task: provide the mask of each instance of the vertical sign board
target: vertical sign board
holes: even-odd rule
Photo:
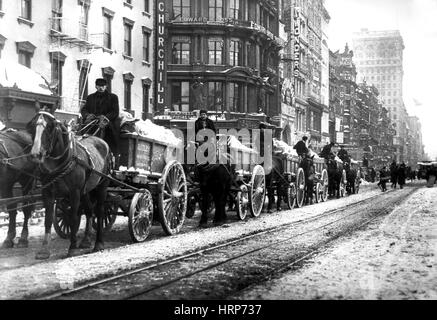
[[[165,93],[166,83],[166,75],[165,36],[165,0],[157,0],[156,20],[156,39],[155,43],[156,45],[155,49],[156,54],[155,61],[155,95],[156,103],[155,110],[162,114],[164,112],[165,104],[165,99],[166,91]]]
[[[294,33],[294,56],[293,71],[294,77],[299,77],[300,57],[300,39],[299,41],[300,33],[300,25],[299,8],[295,7],[294,10],[294,29],[293,27]]]

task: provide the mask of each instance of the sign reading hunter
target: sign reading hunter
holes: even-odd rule
[[[157,56],[155,62],[156,63],[155,68],[155,86],[156,108],[157,111],[162,112],[165,108],[165,90],[166,76],[165,45],[165,2],[166,1],[162,0],[157,1],[156,32],[156,48]]]
[[[299,77],[299,73],[300,55],[300,43],[299,39],[300,33],[300,26],[299,9],[295,7],[294,12],[294,64],[293,62],[294,77]]]

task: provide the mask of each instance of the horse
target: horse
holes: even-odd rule
[[[346,189],[349,195],[351,194],[355,194],[356,192],[356,187],[357,173],[357,169],[356,169],[352,167],[350,162],[345,162],[344,164],[344,168],[346,172],[346,178],[347,184]]]
[[[283,165],[282,159],[277,156],[272,156],[272,167],[269,173],[265,175],[266,187],[267,191],[268,203],[267,212],[270,213],[272,212],[272,208],[275,202],[274,196],[276,191],[277,198],[276,201],[276,210],[280,212],[282,200],[287,197],[287,191],[285,187],[289,183],[283,175],[284,170]]]
[[[110,172],[111,163],[109,145],[98,137],[90,136],[83,138],[79,141],[65,126],[54,117],[54,108],[42,110],[37,102],[37,114],[26,126],[32,137],[33,144],[31,152],[32,160],[38,165],[41,176],[43,200],[46,212],[45,217],[45,233],[41,248],[36,255],[36,259],[47,259],[50,255],[49,245],[53,214],[54,202],[56,198],[64,198],[69,199],[71,208],[70,214],[65,218],[71,229],[68,257],[80,254],[77,245],[77,233],[79,226],[79,219],[78,210],[80,205],[84,205],[86,209],[87,221],[85,236],[80,245],[82,249],[90,246],[91,223],[91,212],[94,211],[97,218],[97,228],[95,245],[93,251],[104,250],[103,233],[104,203],[106,198],[109,181],[103,177]],[[91,204],[90,196],[95,200],[95,206]]]
[[[35,178],[34,174],[36,167],[27,157],[26,152],[29,152],[32,145],[31,135],[26,131],[4,130],[0,132],[0,175],[1,179],[0,186],[0,194],[1,198],[9,198],[13,197],[13,185],[18,182],[21,186],[23,196],[28,195],[34,184]],[[2,245],[3,248],[12,248],[14,245],[14,240],[16,236],[16,225],[17,203],[12,203],[7,205],[9,220],[8,231],[7,236]],[[23,205],[24,220],[21,235],[16,246],[20,248],[28,247],[28,221],[35,206],[29,204],[28,202],[24,202]]]
[[[303,169],[305,178],[305,199],[304,203],[307,204],[312,204],[313,202],[313,194],[315,185],[314,181],[316,178],[316,173],[314,163],[313,161],[314,157],[305,156],[301,159],[300,163],[300,167]]]
[[[332,197],[337,196],[335,197],[340,198],[340,187],[343,176],[342,175],[343,169],[343,165],[335,160],[335,157],[332,156],[327,159],[327,167],[329,183],[329,196]]]

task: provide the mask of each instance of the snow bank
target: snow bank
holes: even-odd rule
[[[15,86],[24,91],[32,92],[37,93],[48,95],[52,95],[52,93],[48,86],[48,82],[41,75],[29,68],[20,64],[10,61],[6,61],[3,58],[0,62],[0,85],[4,87],[13,87]]]

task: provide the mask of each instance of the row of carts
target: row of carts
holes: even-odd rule
[[[146,240],[153,225],[160,223],[166,235],[172,235],[178,233],[184,224],[185,218],[193,215],[201,196],[198,184],[193,178],[189,169],[178,160],[180,156],[180,148],[165,142],[156,140],[133,133],[122,133],[121,138],[121,152],[120,165],[128,170],[112,170],[111,181],[105,206],[105,214],[104,227],[105,231],[110,230],[118,215],[128,217],[128,230],[133,242],[142,242]],[[230,201],[234,203],[237,215],[242,221],[249,213],[254,217],[258,217],[261,213],[266,201],[266,176],[263,166],[258,163],[258,154],[246,149],[237,150],[237,160],[235,170],[237,174],[229,195]],[[276,176],[278,180],[273,182],[287,191],[285,199],[289,209],[304,206],[307,190],[305,173],[301,166],[299,157],[287,155],[273,155],[283,161],[282,169]],[[315,181],[313,191],[315,202],[327,201],[328,197],[329,182],[328,173],[324,159],[314,159],[315,173]],[[59,236],[63,238],[69,238],[70,228],[65,215],[70,208],[68,199],[57,199],[55,206],[54,228]],[[345,172],[340,187],[341,195],[345,196],[346,184]],[[276,193],[276,197],[282,196]]]

